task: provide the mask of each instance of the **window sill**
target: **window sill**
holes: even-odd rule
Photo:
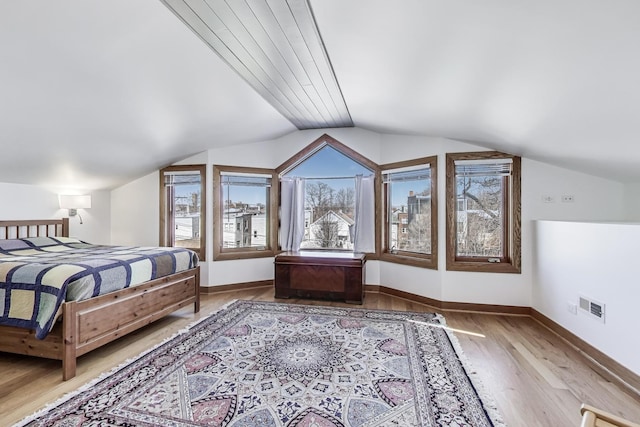
[[[272,250],[254,250],[252,251],[240,251],[226,252],[218,253],[214,254],[214,261],[234,260],[247,259],[259,258],[274,257],[276,252]]]
[[[476,261],[478,262],[470,261],[448,261],[446,268],[449,271],[485,272],[494,273],[507,273],[520,274],[521,270],[520,266],[516,266],[511,263],[506,262],[500,263],[496,263],[484,261]]]
[[[437,257],[426,257],[413,256],[405,254],[396,254],[387,252],[382,253],[378,259],[381,261],[406,265],[417,267],[437,270]]]

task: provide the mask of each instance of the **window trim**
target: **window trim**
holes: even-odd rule
[[[206,197],[207,179],[206,173],[207,167],[205,164],[198,164],[194,165],[173,165],[160,169],[159,174],[159,246],[168,246],[167,237],[167,204],[164,174],[167,172],[186,172],[191,171],[200,173],[201,179],[201,201],[200,223],[201,227],[200,244],[200,248],[188,248],[197,253],[200,261],[206,261],[206,223],[207,201]]]
[[[213,223],[213,245],[214,261],[223,260],[232,260],[252,258],[271,257],[275,256],[277,244],[278,226],[278,212],[279,188],[277,175],[273,169],[221,165],[213,164],[213,209],[214,214]],[[221,179],[222,173],[229,173],[265,175],[271,175],[271,188],[269,194],[268,206],[269,212],[269,234],[266,239],[266,246],[264,249],[256,248],[223,248],[223,244],[224,234],[222,216],[224,213],[224,207],[222,191]]]
[[[381,235],[380,240],[379,259],[383,261],[419,267],[431,269],[438,269],[438,189],[437,178],[438,174],[437,163],[437,156],[432,156],[391,163],[379,166],[380,185],[378,186],[380,190],[380,197],[379,208],[377,217],[380,221],[379,229]],[[431,189],[431,254],[423,254],[405,251],[392,251],[388,246],[389,234],[390,232],[389,227],[388,190],[385,184],[381,178],[385,171],[397,169],[407,168],[420,165],[429,165],[430,171]]]
[[[466,271],[504,273],[521,273],[521,157],[495,151],[482,152],[446,153],[446,269],[452,271]],[[498,262],[489,262],[488,258],[457,257],[456,252],[457,239],[456,235],[457,225],[457,206],[455,161],[464,160],[482,160],[484,159],[511,159],[513,163],[510,184],[506,184],[506,190],[503,194],[503,205],[507,204],[505,211],[508,215],[508,228],[504,231],[510,235],[504,237],[506,256]]]

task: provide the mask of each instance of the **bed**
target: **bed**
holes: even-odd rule
[[[78,357],[193,303],[195,313],[200,307],[198,259],[195,253],[181,248],[140,248],[91,245],[69,237],[69,218],[49,220],[0,221],[0,351],[58,360],[62,361],[62,378],[67,380],[75,376]],[[126,277],[125,289],[112,290],[110,277]],[[62,265],[52,267],[54,254],[62,256]],[[115,259],[113,268],[107,271],[104,258]],[[144,262],[136,250],[141,250],[149,260]],[[88,288],[75,285],[82,281],[89,283]],[[67,300],[67,293],[74,294],[77,300]],[[139,262],[135,266],[128,264],[130,259]],[[172,272],[168,264],[182,271]]]
[[[586,404],[582,404],[580,411],[582,418],[581,427],[640,427],[640,425],[610,413]]]

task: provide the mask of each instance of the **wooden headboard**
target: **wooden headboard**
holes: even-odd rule
[[[18,220],[12,221],[4,220],[0,220],[0,239],[11,239],[33,237],[69,237],[69,218],[63,218],[61,219],[27,220]]]

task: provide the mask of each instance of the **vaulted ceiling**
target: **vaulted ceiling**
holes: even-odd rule
[[[295,39],[295,28],[278,22],[278,11],[300,16],[305,0],[201,0],[200,5],[225,12],[234,22],[211,33],[229,47],[238,33],[252,28],[260,33],[280,28],[272,40],[245,35],[254,62],[270,83],[257,86],[250,76],[232,70],[233,62],[248,63],[239,53],[218,54],[170,9],[196,0],[57,0],[0,1],[0,181],[91,189],[110,188],[170,163],[209,148],[272,139],[304,127],[353,125],[383,133],[439,136],[461,140],[624,182],[640,182],[640,3],[636,0],[526,0],[522,1],[498,0],[310,0],[312,24],[315,18],[317,42],[327,50],[323,74],[309,73],[309,60],[278,43],[286,39],[293,47],[314,37]],[[299,108],[308,112],[330,103],[319,99],[322,84],[325,94],[342,95],[343,113],[318,112],[322,120],[310,116],[300,121],[293,108],[283,109],[269,94],[288,91],[295,103],[308,96],[310,104]],[[282,83],[274,70],[299,82],[300,87]],[[334,87],[326,78],[327,67],[335,73]],[[338,123],[324,120],[330,116],[346,120]],[[313,35],[300,19],[294,21]]]

